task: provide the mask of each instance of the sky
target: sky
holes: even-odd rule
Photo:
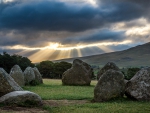
[[[39,62],[46,60],[55,60],[67,58],[87,56],[101,54],[109,52],[119,51],[123,50],[142,44],[146,43],[150,41],[150,8],[150,4],[149,0],[0,0],[0,53],[6,52],[10,54],[16,54],[27,57],[34,63]]]

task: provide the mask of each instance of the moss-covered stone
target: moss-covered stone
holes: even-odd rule
[[[129,98],[135,99],[141,101],[150,101],[150,68],[144,68],[142,69],[136,73],[133,77],[133,78],[130,79],[127,83],[125,93]]]
[[[10,75],[8,75],[6,71],[2,68],[0,68],[0,96],[2,96],[10,92],[15,91],[22,91],[23,90],[14,80]]]
[[[42,100],[40,96],[32,92],[28,91],[15,91],[11,92],[1,97],[0,98],[0,104],[7,105],[12,105],[16,104],[14,105],[25,106],[37,106],[42,105]]]
[[[107,101],[111,99],[123,96],[124,94],[125,89],[124,76],[120,71],[116,71],[111,69],[107,71],[100,77],[100,78],[94,90],[94,101],[98,102]]]
[[[99,70],[97,75],[97,79],[98,81],[102,74],[104,74],[107,70],[112,69],[118,71],[119,71],[119,69],[116,65],[116,64],[112,62],[108,62],[103,68]]]
[[[73,63],[72,67],[63,73],[62,80],[63,85],[81,85],[79,86],[86,85],[90,85],[92,74],[92,70],[91,66],[84,62],[78,59],[75,59],[73,62]]]
[[[10,72],[10,76],[14,79],[17,84],[18,82],[18,86],[19,84],[22,88],[25,84],[25,82],[23,73],[21,69],[18,65],[14,65],[11,70]]]

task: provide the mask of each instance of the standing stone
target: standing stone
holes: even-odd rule
[[[35,81],[35,75],[33,69],[31,67],[27,67],[24,72],[25,81],[25,85],[26,85],[30,84],[34,79]]]
[[[124,79],[125,86],[127,84],[129,80]]]
[[[150,101],[150,68],[144,68],[142,69],[135,74],[129,81],[126,86],[125,94],[130,98],[135,99],[141,101],[146,101],[144,100],[149,101]]]
[[[78,59],[75,59],[73,62],[73,63],[72,67],[63,73],[62,77],[62,81],[63,85],[82,85],[80,86],[85,85],[90,85],[92,74],[92,70],[91,66],[84,62]]]
[[[10,76],[14,79],[17,84],[18,82],[18,86],[19,84],[22,88],[25,84],[24,77],[23,73],[21,69],[18,65],[14,65],[11,70],[10,72]]]
[[[35,76],[35,80],[39,83],[43,83],[42,76],[39,71],[35,66],[33,69]]]
[[[109,100],[114,98],[121,97],[124,95],[125,86],[124,79],[124,75],[119,71],[114,70],[110,69],[111,70],[106,71],[100,78],[94,90],[94,101],[96,102],[100,102]]]
[[[108,70],[111,69],[118,71],[120,71],[118,67],[117,67],[115,63],[111,62],[109,62],[100,70],[99,71],[97,75],[97,80],[99,80],[100,76]]]
[[[15,91],[23,91],[23,89],[15,82],[13,78],[9,75],[8,74],[3,68],[0,68],[0,96],[2,96],[10,92]]]
[[[10,105],[17,105],[26,106],[30,106],[35,105],[33,106],[38,105],[36,106],[41,105],[42,105],[42,100],[40,96],[32,92],[28,91],[15,91],[11,92],[1,97],[0,98],[0,102],[1,104]]]

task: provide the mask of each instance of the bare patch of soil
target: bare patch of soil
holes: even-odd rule
[[[49,113],[41,108],[32,108],[24,107],[10,106],[7,106],[0,108],[0,113]]]
[[[65,106],[77,104],[83,104],[91,102],[87,100],[47,100],[43,101],[44,106],[45,105],[48,105],[54,107]]]
[[[31,108],[27,107],[10,106],[3,106],[5,107],[0,107],[0,113],[48,113],[48,111],[42,109],[42,105],[41,107],[35,107]],[[43,100],[43,105],[46,106],[56,107],[63,106],[73,105],[78,104],[83,104],[91,102],[87,100]]]

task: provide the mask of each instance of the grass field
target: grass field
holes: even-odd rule
[[[77,103],[79,102],[73,104],[63,105],[63,104],[59,106],[44,105],[43,108],[51,113],[150,113],[150,102],[139,102],[130,100],[126,98],[116,99],[118,100],[112,100],[108,102],[96,103],[92,103],[91,101],[93,98],[93,91],[97,81],[92,81],[91,86],[62,86],[61,80],[58,80],[44,79],[44,84],[37,86],[27,86],[23,88],[26,90],[28,90],[34,92],[38,94],[42,97],[43,100],[66,100],[77,100],[82,101],[80,100],[85,100],[88,102],[81,104]]]

